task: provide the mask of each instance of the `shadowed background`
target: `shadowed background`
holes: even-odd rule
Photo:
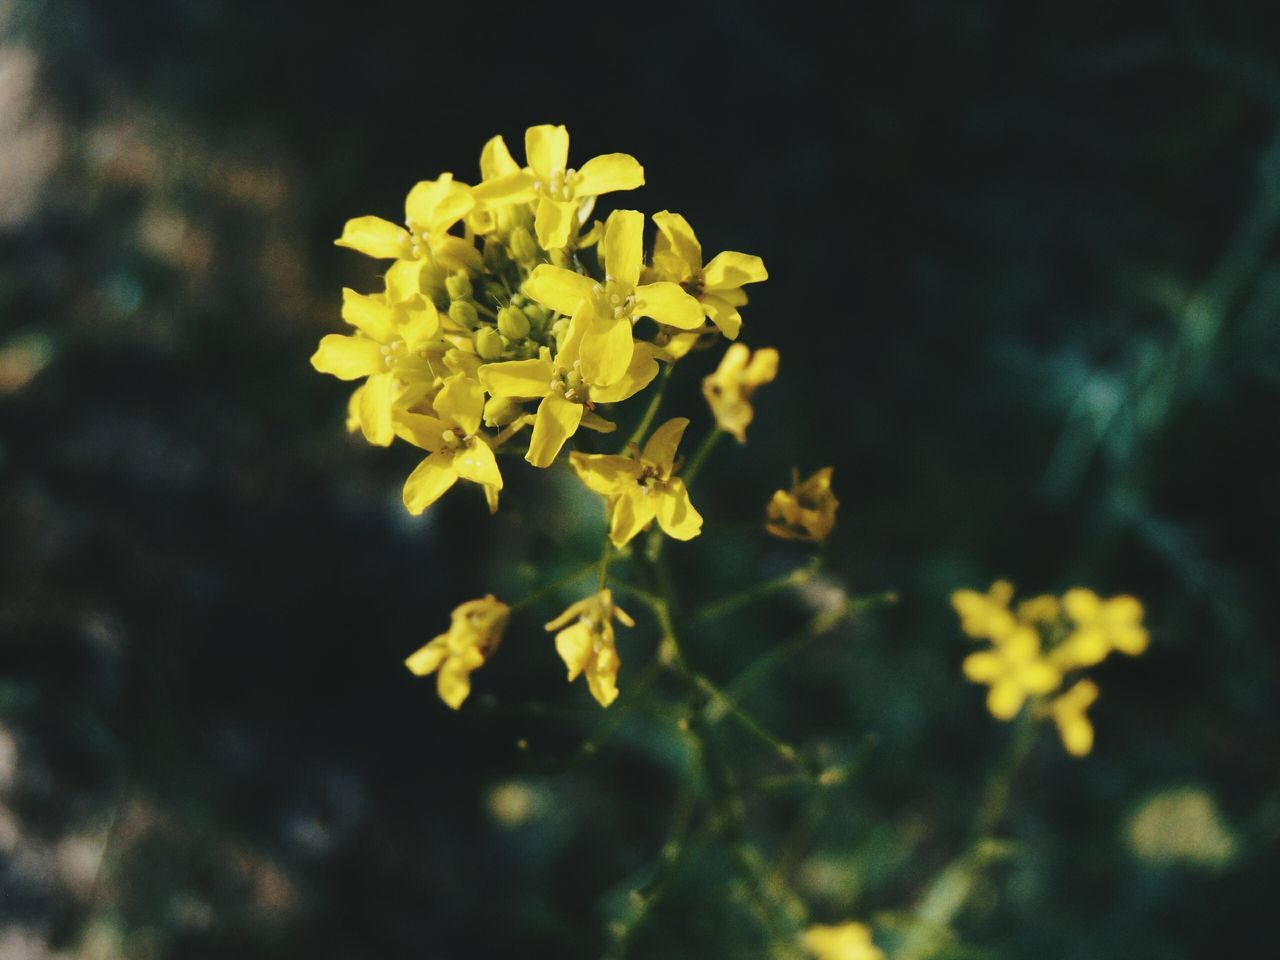
[[[453,605],[492,590],[513,601],[595,554],[599,509],[565,478],[512,470],[497,519],[466,489],[415,520],[398,502],[414,450],[371,448],[343,432],[347,388],[308,367],[318,337],[339,330],[340,287],[371,288],[377,265],[331,245],[348,216],[397,216],[409,185],[445,170],[472,181],[483,141],[501,132],[517,151],[527,124],[567,123],[574,160],[625,150],[645,164],[647,186],[608,205],[683,212],[710,253],[729,248],[762,255],[772,278],[752,289],[743,340],[782,351],[781,378],[761,391],[747,447],[725,444],[698,482],[707,535],[671,550],[684,597],[708,600],[789,569],[807,555],[751,529],[790,470],[833,464],[842,508],[823,581],[686,639],[698,667],[723,682],[773,648],[834,590],[899,592],[901,604],[824,637],[750,698],[757,716],[819,758],[847,759],[878,737],[860,775],[834,791],[781,790],[748,799],[753,835],[818,919],[894,917],[960,849],[985,770],[1009,737],[958,671],[965,648],[946,598],[1004,575],[1028,593],[1082,585],[1143,598],[1154,639],[1147,656],[1101,667],[1095,753],[1075,762],[1046,737],[1020,784],[1005,831],[1019,847],[966,912],[953,956],[1188,959],[1275,944],[1269,900],[1280,837],[1275,586],[1280,385],[1280,12],[1265,3],[902,4],[821,14],[805,5],[683,3],[678,9],[362,3],[339,13],[297,2],[0,0],[0,959],[595,957],[657,857],[684,768],[666,713],[638,708],[594,758],[574,751],[605,719],[579,683],[569,688],[542,624],[575,594],[574,588],[520,614],[458,715],[401,667],[402,657],[444,628]],[[645,933],[646,957],[759,956],[711,851],[693,860]],[[652,625],[622,636],[621,694],[654,648]],[[731,744],[744,771],[768,777],[777,761],[748,739]],[[710,422],[689,374],[664,409]]]

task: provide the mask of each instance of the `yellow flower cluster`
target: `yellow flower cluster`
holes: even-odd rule
[[[644,170],[636,159],[622,152],[597,156],[574,168],[569,165],[569,134],[563,126],[537,125],[525,131],[525,164],[518,163],[500,135],[481,150],[479,182],[470,186],[447,173],[415,185],[406,196],[404,226],[370,215],[349,220],[336,244],[388,262],[381,290],[366,294],[344,289],[342,318],[353,330],[324,337],[311,360],[315,369],[359,384],[350,398],[347,424],[373,444],[388,445],[398,437],[428,454],[404,483],[403,503],[417,515],[461,479],[480,485],[494,511],[504,482],[494,453],[531,426],[523,458],[535,467],[548,468],[579,429],[611,432],[608,406],[632,398],[656,378],[660,363],[674,363],[702,339],[739,336],[745,285],[768,278],[761,258],[730,251],[704,262],[700,243],[685,217],[664,210],[652,217],[657,233],[650,261],[644,251],[645,216],[636,210],[616,209],[603,222],[591,220],[597,197],[643,186]],[[693,537],[700,526],[664,447],[620,470],[614,460],[573,463],[585,482],[611,499],[615,543],[624,541],[655,518],[671,536]],[[741,438],[750,416],[749,392],[775,375],[778,354],[762,350],[747,364],[748,348],[736,344],[715,376],[726,382],[712,409],[724,429]]]
[[[1011,608],[1014,590],[1007,581],[996,581],[986,593],[968,589],[957,590],[950,597],[963,631],[971,638],[990,641],[990,648],[970,654],[963,662],[963,671],[970,680],[989,685],[987,707],[995,718],[1008,721],[1019,713],[1028,699],[1034,699],[1036,715],[1053,719],[1067,752],[1084,757],[1092,749],[1093,729],[1086,712],[1099,696],[1094,681],[1083,677],[1064,690],[1064,682],[1072,673],[1098,664],[1113,651],[1136,657],[1147,648],[1149,636],[1142,624],[1143,607],[1135,597],[1124,595],[1105,600],[1086,588],[1072,588],[1060,598],[1049,594],[1032,597]]]

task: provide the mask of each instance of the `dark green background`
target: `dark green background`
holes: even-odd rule
[[[806,553],[748,529],[790,470],[833,464],[842,507],[828,575],[854,594],[897,589],[902,603],[819,642],[749,703],[769,726],[821,757],[850,757],[870,732],[879,742],[862,774],[838,790],[752,796],[751,831],[823,921],[904,911],[960,847],[986,768],[1008,738],[958,671],[965,649],[946,601],[950,589],[1007,576],[1029,593],[1081,584],[1143,598],[1154,638],[1147,656],[1101,667],[1095,754],[1074,762],[1046,737],[1024,777],[1004,832],[1020,846],[958,925],[972,956],[1086,958],[1259,956],[1272,949],[1280,803],[1276,641],[1277,415],[1280,411],[1280,12],[1271,3],[850,4],[835,12],[802,4],[563,5],[270,3],[13,0],[0,6],[0,45],[39,59],[30,109],[56,126],[61,147],[32,212],[0,229],[0,345],[40,341],[52,359],[30,383],[0,398],[0,727],[17,752],[0,803],[19,833],[0,853],[0,939],[25,936],[72,956],[137,958],[594,957],[659,851],[682,766],[665,716],[640,709],[596,760],[558,769],[602,718],[580,683],[568,688],[541,623],[559,610],[554,600],[518,616],[464,711],[452,715],[400,666],[404,655],[445,627],[451,606],[492,589],[513,600],[597,550],[597,509],[568,483],[509,468],[505,510],[491,522],[474,490],[460,491],[416,522],[397,503],[414,451],[370,449],[342,432],[346,388],[307,365],[317,338],[338,329],[339,288],[372,285],[376,266],[331,244],[347,216],[397,214],[408,186],[445,169],[474,180],[480,145],[500,131],[516,149],[529,123],[567,123],[576,160],[619,149],[642,160],[648,184],[622,205],[684,212],[706,247],[760,253],[772,278],[752,291],[743,340],[782,351],[780,380],[760,393],[747,447],[724,446],[694,491],[708,535],[671,551],[688,602],[716,597],[799,564]],[[642,957],[760,956],[714,851],[696,860],[652,920]],[[1237,843],[1232,862],[1216,870],[1141,861],[1125,845],[1125,820],[1152,793],[1186,785],[1209,792]],[[803,622],[803,601],[785,598],[685,639],[699,668],[725,682]],[[489,790],[513,778],[532,787],[547,807],[530,825],[504,829],[487,812]],[[66,838],[107,836],[102,869],[57,872]],[[655,642],[649,620],[621,640],[623,694]],[[767,752],[745,739],[734,750],[747,779],[777,771]],[[689,374],[665,409],[709,421]]]

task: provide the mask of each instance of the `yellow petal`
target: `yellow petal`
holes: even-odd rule
[[[480,158],[480,167],[482,178],[487,181],[522,171],[512,156],[502,136],[498,135],[490,139],[483,147]]]
[[[1021,672],[1019,679],[1026,692],[1033,694],[1042,694],[1050,692],[1057,688],[1061,681],[1061,672],[1047,660],[1039,660],[1030,664]]]
[[[593,605],[595,598],[594,594],[593,596],[577,601],[569,606],[561,615],[544,625],[545,629],[549,631],[559,630],[576,618],[578,618]]]
[[[381,345],[375,341],[361,336],[349,336],[337,334],[331,334],[323,337],[316,351],[309,360],[318,372],[330,374],[343,380],[352,380],[382,372],[387,369]]]
[[[568,680],[572,682],[578,677],[586,666],[592,652],[593,636],[590,626],[586,621],[580,621],[560,631],[555,638],[556,650],[568,668]]]
[[[554,375],[554,367],[550,361],[541,359],[531,359],[487,364],[479,368],[479,379],[484,388],[494,397],[503,397],[529,399],[545,396]]]
[[[1087,755],[1091,750],[1094,738],[1094,731],[1092,725],[1088,719],[1082,715],[1073,715],[1055,718],[1064,747],[1071,755],[1079,757]]]
[[[634,487],[638,480],[641,470],[640,465],[633,459],[616,455],[596,454],[586,454],[575,452],[570,454],[570,463],[580,479],[589,489],[606,496],[618,495]]]
[[[704,293],[698,299],[705,314],[727,339],[735,340],[740,333],[742,321],[739,311],[721,298],[711,294]]]
[[[657,322],[683,330],[691,330],[703,326],[703,306],[677,284],[667,280],[638,286],[635,291],[636,301],[635,314],[650,317]]]
[[[361,429],[367,441],[373,445],[386,446],[392,442],[394,435],[392,424],[392,406],[395,395],[395,378],[390,372],[370,376],[361,392],[358,410]]]
[[[437,675],[437,690],[440,697],[447,705],[456,710],[460,708],[469,695],[470,689],[469,671],[464,664],[455,659],[449,659],[441,667]]]
[[[1018,684],[1009,680],[1000,680],[993,685],[989,692],[987,702],[989,712],[998,719],[1007,721],[1011,719],[1018,713],[1026,699],[1026,694]]]
[[[435,180],[418,182],[410,191],[406,198],[405,210],[407,219],[419,229],[425,229],[432,234],[442,233],[459,220],[475,205],[469,186],[453,181],[452,174],[445,173]]]
[[[1077,624],[1084,625],[1091,623],[1100,615],[1102,605],[1100,598],[1091,590],[1084,588],[1074,588],[1063,594],[1063,606],[1067,613]]]
[[[643,242],[644,214],[633,210],[615,210],[606,221],[604,236],[601,245],[605,273],[630,288],[638,283],[643,260]]]
[[[430,271],[430,267],[424,260],[402,259],[396,261],[388,270],[384,277],[387,297],[390,302],[397,303],[407,300],[424,292],[427,287],[424,281],[426,274]]]
[[[394,315],[397,322],[397,332],[404,341],[409,350],[416,352],[421,346],[435,337],[440,331],[440,317],[435,305],[428,299],[416,297],[397,308]]]
[[[659,256],[668,252],[676,257],[684,265],[686,273],[690,276],[698,275],[702,269],[702,251],[698,240],[692,228],[683,216],[667,211],[662,211],[652,216],[659,232],[655,245],[655,263]]]
[[[962,669],[965,676],[972,681],[983,683],[992,683],[1006,671],[1003,659],[997,654],[990,651],[980,651],[968,655],[963,662]]]
[[[597,653],[587,669],[587,680],[590,693],[602,707],[608,707],[616,700],[618,693],[616,682],[620,661],[615,649],[607,645]]]
[[[656,496],[647,495],[637,486],[632,486],[615,500],[610,521],[610,539],[614,546],[620,548],[648,525],[656,515]]]
[[[405,660],[405,665],[415,676],[423,676],[428,675],[436,670],[448,655],[447,642],[447,635],[441,635],[416,651]]]
[[[502,490],[503,482],[493,450],[483,438],[476,437],[453,455],[453,468],[459,477],[498,490]]]
[[[539,245],[548,250],[557,250],[567,246],[577,223],[577,201],[564,202],[552,200],[546,196],[539,198],[535,219],[535,231]]]
[[[375,216],[365,216],[348,220],[344,226],[342,237],[335,241],[335,245],[352,249],[374,258],[383,259],[394,259],[400,257],[408,248],[410,241],[407,231],[395,224]]]
[[[528,165],[532,168],[534,175],[545,187],[556,173],[563,174],[567,166],[569,147],[569,136],[567,130],[563,125],[558,126],[545,124],[528,127],[525,136],[525,148]]]
[[[629,398],[645,388],[657,375],[659,367],[655,354],[657,349],[649,342],[637,341],[634,345],[632,359],[623,377],[608,387],[592,387],[590,396],[593,401],[602,403],[619,402]]]
[[[342,292],[343,296],[342,316],[345,321],[358,329],[372,339],[382,343],[388,342],[395,335],[391,308],[382,297],[363,295],[349,288],[344,288]]]
[[[549,309],[571,316],[577,312],[582,303],[588,302],[593,298],[596,285],[591,279],[575,272],[548,264],[542,264],[535,268],[523,285],[523,293]]]
[[[744,284],[764,281],[769,276],[760,257],[730,251],[726,251],[715,256],[706,266],[703,273],[706,290],[712,291],[737,288]]]
[[[659,496],[657,514],[658,521],[663,531],[672,538],[687,541],[698,535],[701,530],[703,519],[692,505],[684,482],[678,478],[674,478],[668,482],[666,490]]]
[[[532,200],[536,195],[533,189],[533,179],[531,175],[518,169],[507,174],[486,180],[472,189],[472,194],[476,201],[491,209],[499,208]]]
[[[678,445],[689,422],[688,418],[678,417],[667,421],[655,430],[646,443],[641,454],[641,459],[658,467],[662,472],[664,478],[670,474]]]
[[[465,435],[472,436],[478,432],[483,414],[484,400],[484,389],[478,381],[470,379],[463,374],[457,374],[447,380],[436,397],[433,404],[438,415],[443,419],[460,427]]]
[[[594,386],[607,387],[617,382],[627,373],[633,356],[634,346],[631,323],[625,319],[615,320],[611,317],[604,320],[593,320],[588,324],[579,349],[579,357],[583,377]]]
[[[418,515],[443,495],[459,478],[453,468],[452,456],[443,452],[435,452],[422,461],[407,478],[403,490],[403,500],[406,508],[411,514]]]
[[[644,169],[634,157],[623,153],[613,153],[595,157],[587,161],[578,172],[578,178],[575,184],[575,195],[579,197],[594,196],[611,192],[635,189],[644,184]]]
[[[557,394],[552,393],[545,396],[539,405],[534,426],[525,460],[536,467],[545,468],[552,464],[567,440],[576,431],[583,416],[583,405],[572,402]]]
[[[444,444],[442,435],[448,426],[436,417],[405,411],[398,411],[393,421],[393,428],[397,436],[420,448],[433,452],[441,449]]]

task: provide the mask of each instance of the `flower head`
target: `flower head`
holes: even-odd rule
[[[405,664],[414,675],[422,677],[436,672],[439,697],[451,708],[458,709],[470,694],[470,673],[483,665],[498,647],[511,610],[491,594],[482,598],[465,602],[453,610],[449,630],[438,636],[407,658]]]
[[[585,674],[590,692],[601,706],[608,707],[618,696],[616,679],[620,663],[616,648],[613,619],[629,627],[634,627],[634,620],[622,609],[614,605],[611,590],[603,589],[597,593],[573,604],[558,617],[545,625],[548,631],[559,631],[555,638],[556,649],[568,668],[568,678],[571,683],[581,674]]]
[[[1079,681],[1068,690],[1054,699],[1047,708],[1057,727],[1064,747],[1073,756],[1082,757],[1090,752],[1093,743],[1094,731],[1085,711],[1096,701],[1099,692],[1096,684],[1090,680],[1085,679]]]
[[[760,385],[772,382],[777,375],[779,356],[774,348],[762,348],[753,354],[744,344],[734,343],[726,351],[716,371],[703,380],[703,392],[717,421],[719,428],[732,435],[741,443],[746,443],[745,431],[755,415],[749,399]]]
[[[1006,580],[996,580],[986,593],[970,589],[955,590],[950,597],[952,605],[961,620],[961,628],[970,637],[976,639],[988,639],[994,642],[1003,641],[1017,629],[1017,621],[1009,609],[1014,592],[1013,585]]]
[[[833,467],[824,467],[802,482],[795,472],[791,489],[787,491],[779,490],[774,493],[766,509],[766,531],[783,539],[822,542],[834,529],[835,517],[839,503],[831,489]]]
[[[872,941],[872,931],[865,925],[854,921],[836,925],[812,925],[803,933],[803,946],[815,960],[883,960],[884,954]]]
[[[1100,662],[1113,650],[1132,656],[1143,654],[1149,642],[1149,635],[1142,626],[1143,610],[1141,603],[1133,596],[1124,595],[1104,600],[1091,590],[1084,588],[1072,588],[1062,597],[1062,607],[1076,627],[1056,653],[1061,661],[1067,667],[1087,667]]]
[[[972,653],[963,662],[963,671],[970,680],[990,685],[987,706],[993,716],[1001,720],[1010,720],[1018,713],[1029,696],[1046,694],[1057,688],[1061,681],[1061,673],[1041,652],[1040,637],[1035,629],[1021,624],[989,650]]]
[[[688,541],[699,534],[703,517],[692,507],[684,481],[674,475],[676,449],[689,421],[685,418],[673,418],[655,430],[637,459],[616,455],[592,455],[575,452],[570,455],[570,463],[586,487],[610,499],[610,540],[617,547],[622,547],[656,518],[663,532],[676,539]]]

